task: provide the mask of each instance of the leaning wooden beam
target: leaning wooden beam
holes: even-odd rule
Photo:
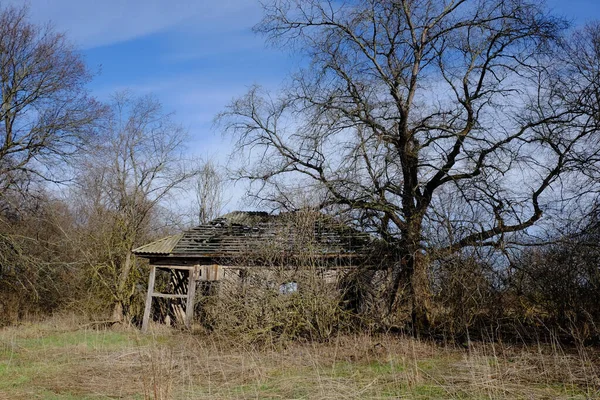
[[[142,325],[142,332],[146,332],[148,328],[150,314],[151,312],[152,300],[154,293],[154,289],[156,270],[156,266],[151,266],[150,274],[148,284],[148,288],[146,300],[144,313]]]

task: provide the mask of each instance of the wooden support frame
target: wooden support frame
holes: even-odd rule
[[[201,271],[198,265],[189,267],[175,266],[163,266],[151,265],[148,283],[148,289],[146,299],[142,324],[142,332],[147,332],[149,324],[153,298],[186,299],[185,316],[184,324],[189,330],[193,321],[196,286]],[[188,282],[187,293],[183,294],[171,294],[154,292],[154,289],[157,269],[169,269],[188,270]]]

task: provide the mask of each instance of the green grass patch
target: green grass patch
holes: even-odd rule
[[[25,348],[30,351],[49,349],[58,349],[76,346],[84,346],[88,349],[99,350],[111,350],[123,347],[130,346],[134,343],[129,336],[121,332],[101,331],[84,330],[82,331],[55,333],[35,338],[17,339],[14,343],[19,347]]]

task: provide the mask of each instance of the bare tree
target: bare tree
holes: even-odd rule
[[[98,117],[103,108],[88,95],[85,86],[91,77],[80,54],[76,52],[64,35],[55,32],[50,25],[38,26],[27,21],[27,8],[8,7],[0,10],[0,86],[1,96],[0,119],[0,193],[17,186],[33,176],[40,176],[47,179],[53,177],[49,167],[58,162],[62,162],[79,149],[89,130],[89,125]]]
[[[563,105],[573,111],[571,115],[573,119],[568,127],[573,135],[588,136],[597,132],[600,125],[600,21],[587,24],[581,29],[574,32],[569,39],[565,41],[557,58],[560,62],[560,74],[554,81],[556,96]],[[570,168],[578,173],[573,184],[576,193],[569,193],[570,196],[585,194],[580,204],[584,209],[585,213],[595,213],[598,202],[600,175],[600,148],[597,144],[597,136],[592,136],[593,140],[586,142],[587,146],[572,146],[570,154]],[[575,196],[576,201],[581,199]]]
[[[83,206],[82,217],[91,237],[87,239],[82,235],[95,274],[110,292],[115,305],[113,316],[118,320],[127,314],[135,288],[135,261],[130,251],[153,236],[153,231],[159,224],[152,218],[157,218],[159,208],[170,198],[184,192],[189,180],[198,174],[198,168],[185,162],[184,155],[186,132],[182,127],[172,121],[171,115],[163,113],[160,103],[151,97],[133,98],[122,92],[114,97],[111,106],[111,111],[101,131],[95,152],[88,157],[81,169],[78,194],[82,199],[78,202]]]
[[[53,216],[63,212],[43,185],[45,180],[65,181],[65,175],[60,176],[56,168],[67,166],[75,153],[79,152],[93,131],[90,127],[103,111],[103,107],[89,96],[85,87],[91,78],[82,58],[63,34],[58,33],[49,25],[36,25],[28,21],[27,7],[5,7],[0,4],[0,268],[0,281],[3,306],[23,312],[38,307],[51,311],[60,301],[56,294],[60,292],[57,277],[68,270],[70,255],[58,225],[51,222]],[[62,261],[61,268],[54,268]]]
[[[225,180],[224,175],[211,160],[205,162],[196,178],[194,190],[195,197],[194,202],[195,223],[204,224],[220,216],[224,205],[224,196]]]
[[[321,207],[354,214],[357,219],[387,242],[397,261],[392,268],[392,283],[389,289],[389,311],[394,310],[401,292],[409,302],[415,331],[430,327],[430,257],[457,252],[467,247],[500,246],[509,235],[525,231],[541,220],[544,213],[564,206],[586,149],[597,149],[597,120],[581,107],[581,97],[597,79],[569,87],[567,77],[572,71],[557,54],[565,53],[558,43],[566,23],[548,14],[536,0],[375,0],[356,2],[281,0],[265,5],[265,17],[256,29],[274,43],[304,53],[312,63],[294,75],[288,87],[276,96],[254,87],[219,116],[226,129],[236,134],[238,150],[246,150],[255,163],[241,169],[239,175],[259,184],[255,194],[262,200],[281,199],[291,189],[309,190],[322,196]]]

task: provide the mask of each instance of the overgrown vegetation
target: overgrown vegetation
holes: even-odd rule
[[[355,332],[362,326],[356,314],[344,309],[341,293],[332,283],[326,283],[319,272],[310,270],[292,274],[288,271],[272,271],[256,270],[247,272],[246,281],[242,286],[235,285],[220,284],[217,293],[207,296],[201,296],[198,306],[200,310],[200,320],[208,331],[215,332],[221,335],[230,335],[244,342],[260,344],[268,343],[275,344],[295,340],[324,341],[342,333]],[[293,282],[298,291],[287,293],[281,293],[280,285],[269,285],[268,282]]]

